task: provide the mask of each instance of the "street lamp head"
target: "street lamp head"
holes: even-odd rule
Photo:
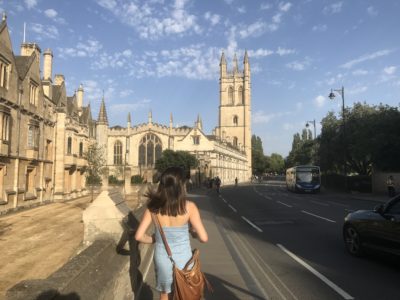
[[[308,128],[310,126],[308,122],[307,122],[305,126]]]
[[[335,98],[335,93],[334,95],[333,91],[332,89],[328,97],[332,100]]]

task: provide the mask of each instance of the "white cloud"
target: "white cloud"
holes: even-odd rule
[[[286,67],[293,70],[298,71],[302,71],[306,69],[310,64],[310,60],[307,58],[303,61],[294,61],[286,64]]]
[[[370,73],[366,70],[362,69],[358,69],[352,72],[352,74],[356,76],[365,75],[369,74]]]
[[[260,110],[256,111],[252,114],[252,121],[254,124],[267,123],[274,119],[293,114],[294,113],[289,111],[283,112],[268,114],[267,115],[264,111]]]
[[[216,14],[212,14],[211,12],[206,12],[204,16],[205,19],[210,22],[213,26],[219,23],[221,18],[220,15]]]
[[[343,3],[344,2],[337,2],[330,5],[324,7],[323,9],[323,13],[328,14],[333,14],[340,13],[342,9]]]
[[[372,6],[370,6],[367,8],[367,12],[370,16],[374,17],[378,15],[378,11]]]
[[[239,32],[240,37],[243,39],[249,37],[256,37],[262,35],[267,29],[267,24],[261,21],[258,21],[254,23],[246,26],[242,29]]]
[[[318,24],[320,25],[316,25],[312,27],[312,31],[317,32],[325,32],[327,29],[327,25],[325,24]]]
[[[293,49],[289,49],[278,47],[278,49],[276,51],[277,54],[281,56],[292,54],[296,53],[297,52]]]
[[[326,102],[326,98],[324,96],[321,95],[317,96],[314,100],[314,102],[317,107],[321,107],[324,106],[325,102]]]
[[[223,1],[229,5],[231,5],[232,4],[234,0],[225,0]]]
[[[96,0],[98,5],[110,11],[123,23],[133,27],[139,36],[144,39],[158,39],[165,36],[172,35],[183,35],[193,33],[199,34],[202,32],[202,28],[197,24],[197,17],[186,10],[185,7],[187,0],[175,0],[173,4],[167,5],[158,1],[139,3],[126,0]]]
[[[275,14],[272,18],[273,23],[281,23],[282,14],[280,13],[276,13],[278,14]]]
[[[271,4],[267,3],[263,3],[260,5],[260,9],[263,10],[268,10],[272,7]]]
[[[24,0],[24,2],[27,8],[29,9],[34,8],[37,4],[37,0]]]
[[[122,89],[119,93],[119,95],[121,98],[125,98],[133,94],[133,90],[127,89],[123,90]]]
[[[101,50],[103,46],[102,45],[99,41],[92,39],[90,39],[85,42],[87,43],[80,42],[73,48],[58,48],[60,58],[66,58],[67,56],[72,57],[93,57]]]
[[[42,40],[43,38],[47,38],[54,39],[58,38],[59,34],[58,30],[55,26],[51,25],[44,25],[36,23],[32,23],[29,28],[32,31],[38,34],[38,40]]]
[[[58,13],[53,9],[48,9],[44,11],[44,13],[47,17],[52,19],[53,18],[57,17]]]
[[[388,75],[391,75],[395,73],[397,68],[396,66],[387,66],[389,67],[385,67],[383,70],[384,73]]]
[[[262,48],[255,50],[250,50],[248,51],[248,55],[253,58],[263,57],[271,55],[274,53],[272,50],[264,49],[260,49]]]
[[[281,2],[279,5],[279,9],[282,11],[286,12],[289,11],[292,5],[290,2],[285,3]]]
[[[150,99],[145,99],[141,100],[137,101],[139,102],[131,103],[124,103],[111,105],[110,108],[109,113],[112,114],[120,114],[122,113],[127,114],[127,112],[136,111],[143,108],[148,108],[151,101]]]
[[[340,66],[342,68],[350,69],[351,68],[355,65],[366,61],[371,60],[384,56],[386,56],[392,53],[393,51],[394,50],[384,49],[386,50],[381,50],[370,54],[366,54],[358,58],[352,60],[345,63]]]
[[[64,24],[66,23],[64,19],[60,17],[57,17],[58,15],[57,11],[53,9],[48,9],[44,11],[45,16],[60,24]]]
[[[357,87],[353,87],[347,90],[347,92],[349,95],[353,95],[362,93],[366,91],[367,91],[368,87],[366,86],[359,86]]]
[[[238,6],[237,11],[242,14],[246,13],[246,8],[243,6],[239,7]]]

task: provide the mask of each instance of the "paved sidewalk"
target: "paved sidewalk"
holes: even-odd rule
[[[252,299],[253,294],[246,285],[225,243],[222,235],[225,232],[220,227],[218,219],[214,213],[214,209],[210,201],[217,200],[207,196],[207,190],[198,189],[194,189],[192,194],[189,194],[189,198],[195,202],[198,206],[205,226],[209,236],[209,240],[207,244],[202,244],[196,240],[192,240],[192,248],[200,248],[202,269],[215,291],[211,294],[206,291],[205,299],[227,299],[231,300],[242,299]],[[151,264],[147,275],[145,279],[145,283],[139,300],[159,299],[159,294],[155,289],[155,280],[154,265]]]
[[[81,246],[84,228],[82,221],[82,211],[90,204],[91,196],[86,196],[72,201],[52,203],[4,215],[0,217],[0,244],[1,254],[0,277],[0,299],[4,299],[7,290],[22,280],[33,279],[42,279],[46,278],[67,262],[70,258],[76,255]]]

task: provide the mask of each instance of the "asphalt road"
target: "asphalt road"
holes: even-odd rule
[[[230,250],[247,284],[259,297],[254,299],[400,299],[400,288],[398,284],[400,273],[399,265],[388,259],[374,255],[363,258],[355,258],[348,254],[342,241],[342,229],[343,219],[348,210],[371,209],[378,203],[370,200],[358,200],[342,194],[295,194],[287,191],[285,187],[277,181],[262,184],[223,188],[219,197],[213,190],[210,195],[221,225],[226,230],[233,231],[235,235],[225,242],[230,245]]]

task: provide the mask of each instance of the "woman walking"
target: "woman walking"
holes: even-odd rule
[[[189,230],[192,235],[204,243],[208,241],[208,236],[201,219],[199,211],[196,205],[192,202],[186,199],[185,182],[185,178],[183,169],[178,167],[170,167],[161,176],[159,185],[157,191],[150,191],[146,195],[149,199],[147,206],[135,235],[135,239],[139,242],[151,244],[155,242],[155,248],[154,261],[156,277],[156,288],[160,293],[160,300],[167,300],[172,291],[173,277],[173,267],[171,261],[168,256],[160,234],[157,229],[154,236],[150,236],[145,233],[152,222],[152,216],[158,219],[163,229],[172,252],[172,256],[178,268],[182,269],[192,256],[192,250],[189,237]]]

